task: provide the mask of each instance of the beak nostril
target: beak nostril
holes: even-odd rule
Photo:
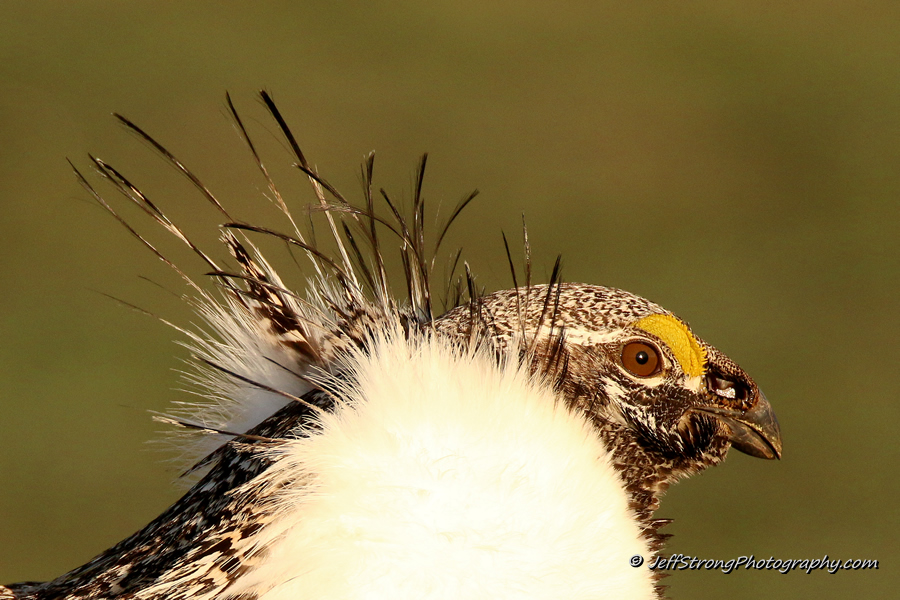
[[[710,392],[718,397],[739,405],[744,410],[750,409],[752,404],[751,399],[753,395],[750,387],[741,381],[735,381],[722,377],[715,373],[710,373],[707,377],[707,386]]]

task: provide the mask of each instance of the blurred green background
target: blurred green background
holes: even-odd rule
[[[697,333],[736,359],[765,390],[782,424],[785,452],[779,463],[732,454],[724,465],[672,488],[657,516],[674,517],[668,551],[703,557],[874,558],[880,570],[852,572],[681,572],[666,580],[671,598],[876,598],[896,594],[898,557],[898,295],[900,280],[900,5],[895,2],[433,2],[6,2],[0,7],[0,243],[4,289],[0,297],[0,582],[48,579],[80,564],[148,522],[181,494],[170,454],[146,443],[161,436],[147,414],[183,397],[176,371],[187,354],[174,331],[103,296],[109,293],[184,325],[194,318],[173,294],[185,291],[173,275],[96,206],[75,181],[65,157],[88,170],[88,151],[120,167],[208,249],[222,220],[186,182],[109,116],[115,110],[138,122],[188,164],[238,217],[285,226],[263,196],[265,186],[225,114],[224,91],[230,91],[295,208],[312,200],[254,95],[262,86],[272,91],[311,160],[336,187],[359,199],[359,163],[374,148],[378,184],[407,199],[418,154],[430,152],[425,196],[444,213],[476,186],[483,194],[461,218],[450,245],[460,245],[488,290],[510,286],[499,231],[518,239],[522,212],[528,220],[538,276],[545,279],[557,253],[562,253],[564,279],[621,287],[655,300],[689,321]],[[139,214],[126,210],[127,217],[197,277],[205,268]]]

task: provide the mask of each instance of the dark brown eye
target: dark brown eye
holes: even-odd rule
[[[647,343],[636,341],[625,344],[622,350],[621,359],[622,364],[625,369],[632,374],[639,377],[648,377],[657,373],[661,365],[661,361],[658,350]]]

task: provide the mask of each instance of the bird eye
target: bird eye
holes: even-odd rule
[[[625,344],[622,350],[621,359],[622,366],[630,373],[639,377],[648,377],[654,375],[659,371],[661,364],[661,360],[658,350],[651,345],[644,342],[635,341]]]

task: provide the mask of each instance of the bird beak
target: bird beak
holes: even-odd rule
[[[764,394],[760,391],[754,405],[751,409],[744,411],[718,406],[695,407],[693,410],[714,416],[726,425],[731,430],[730,442],[734,448],[751,456],[767,459],[780,459],[782,452],[782,442],[779,424],[771,407]]]

